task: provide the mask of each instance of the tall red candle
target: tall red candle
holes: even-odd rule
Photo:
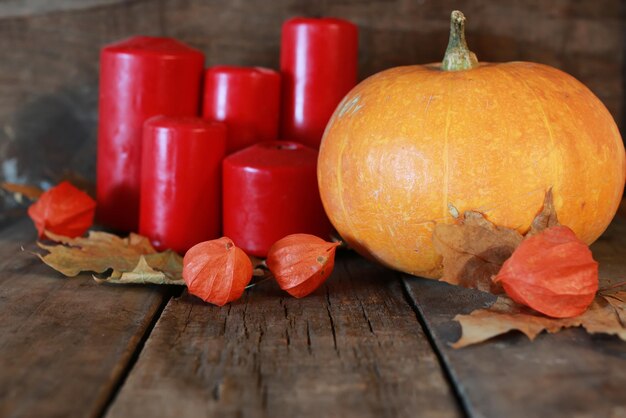
[[[97,179],[97,217],[103,223],[119,230],[136,230],[138,219],[142,129],[143,124],[149,117],[161,114],[176,116],[197,116],[199,112],[201,79],[203,70],[204,58],[202,53],[173,39],[138,36],[105,47],[101,50]]]
[[[226,128],[224,124],[191,117],[173,117],[157,116],[146,121],[144,129],[142,156],[139,233],[150,238],[155,248],[162,250],[168,248],[183,253],[197,243],[219,237],[221,232],[221,164],[225,155],[226,135]]]
[[[203,117],[210,120],[222,121],[226,123],[228,128],[227,154],[231,153],[247,147],[255,143],[277,139],[279,122],[280,106],[280,74],[273,70],[257,67],[217,66],[208,69],[205,74],[205,80],[203,104]]]
[[[285,22],[282,29],[281,50],[281,69],[283,81],[281,128],[281,137],[301,142],[313,148],[318,148],[326,125],[336,107],[349,90],[356,85],[357,73],[358,28],[353,24],[344,20],[332,18],[294,18]]]
[[[331,231],[331,227],[323,209],[317,185],[316,171],[317,151],[300,144],[291,142],[273,141],[254,145],[227,157],[223,164],[223,222],[224,234],[232,239],[235,244],[251,255],[265,257],[271,245],[284,236],[295,233],[308,233],[327,239]]]

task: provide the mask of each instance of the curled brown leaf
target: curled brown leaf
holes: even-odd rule
[[[125,284],[137,283],[174,284],[185,284],[182,280],[182,257],[172,251],[158,252],[154,249],[148,239],[140,235],[132,234],[126,238],[103,232],[91,231],[87,237],[70,238],[58,235],[46,233],[59,244],[51,245],[38,242],[38,246],[49,252],[45,254],[38,254],[42,261],[54,269],[69,277],[73,277],[82,272],[104,273],[113,270],[108,278],[98,278],[97,281],[102,282]]]
[[[554,206],[552,188],[550,188],[546,193],[541,211],[536,216],[531,224],[530,230],[528,232],[524,237],[529,237],[553,226],[559,225],[558,217]]]
[[[505,261],[509,258],[525,237],[514,229],[495,225],[486,218],[484,214],[474,211],[467,211],[460,215],[458,210],[450,203],[449,208],[450,212],[456,219],[455,224],[436,224],[433,234],[433,241],[434,247],[438,254],[442,256],[443,274],[441,280],[449,283],[496,294],[502,294],[503,290],[501,286],[492,282],[492,277],[497,274]],[[537,233],[547,228],[559,224],[553,201],[552,188],[546,192],[542,207],[534,219],[526,237]]]
[[[523,239],[522,235],[510,228],[499,227],[490,222],[479,212],[468,211],[464,213],[457,223],[451,225],[447,224],[437,224],[433,234],[433,241],[435,249],[443,258],[443,273],[442,280],[452,284],[494,293],[502,293],[501,288],[491,282],[491,277],[497,274],[505,260],[509,258],[515,249]]]
[[[546,317],[514,302],[506,296],[500,296],[489,308],[475,310],[468,315],[458,315],[453,319],[460,323],[462,330],[462,337],[451,346],[455,348],[459,348],[482,342],[499,335],[515,330],[522,332],[531,340],[535,339],[537,335],[544,331],[555,333],[564,328],[581,326],[588,332],[592,334],[600,333],[615,335],[626,342],[626,328],[623,323],[624,318],[618,312],[624,312],[624,303],[617,300],[610,301],[602,296],[597,296],[585,313],[576,317],[560,319]]]

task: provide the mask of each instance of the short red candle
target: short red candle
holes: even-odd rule
[[[328,240],[331,227],[323,209],[318,189],[316,174],[317,151],[301,144],[291,142],[273,141],[254,145],[227,157],[223,164],[223,222],[224,234],[250,255],[265,257],[272,244],[287,235],[295,233],[309,233]]]
[[[204,63],[204,54],[173,39],[148,37],[135,37],[104,47],[101,52],[100,63],[99,127],[98,136],[97,189],[97,217],[101,223],[120,230],[136,230],[139,213],[139,186],[140,182],[142,130],[143,124],[149,117],[161,114],[176,116],[199,116],[201,81]]]
[[[281,137],[301,142],[313,148],[318,148],[326,125],[335,109],[344,96],[357,84],[358,28],[353,24],[344,20],[332,18],[294,18],[285,22],[282,29],[281,50],[282,98]]]
[[[203,117],[210,120],[222,121],[226,123],[228,127],[227,153],[229,154],[259,142],[277,139],[279,122],[280,106],[280,74],[273,70],[257,67],[217,66],[208,69],[205,74],[205,81],[203,105]]]
[[[224,157],[227,131],[224,124],[191,117],[173,117],[157,116],[146,121],[144,128],[142,156],[139,233],[150,238],[155,248],[161,250],[169,248],[182,254],[197,243],[220,237],[221,231],[221,164]]]

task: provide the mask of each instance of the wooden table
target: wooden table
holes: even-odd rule
[[[66,280],[27,251],[34,248],[35,232],[27,219],[5,228],[0,234],[0,417],[59,417],[80,416],[133,417],[307,417],[382,417],[405,416],[438,417],[626,417],[626,343],[610,336],[590,336],[578,328],[551,335],[541,334],[534,343],[513,332],[489,342],[454,351],[449,345],[461,334],[453,315],[483,306],[491,296],[433,281],[411,277],[387,270],[350,253],[340,254],[334,274],[324,287],[301,301],[289,297],[270,282],[249,290],[240,301],[219,309],[175,289],[141,286],[97,285],[88,274]],[[592,248],[605,273],[626,277],[626,222],[618,220]]]

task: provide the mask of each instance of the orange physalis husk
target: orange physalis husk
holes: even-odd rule
[[[561,318],[573,317],[584,313],[593,300],[598,289],[598,264],[593,258],[590,250],[586,244],[577,238],[573,231],[567,227],[558,225],[551,227],[524,240],[503,265],[493,282],[501,283],[507,295],[516,302],[527,306],[550,317]]]
[[[328,242],[316,236],[305,234],[294,234],[283,238],[275,243],[269,250],[266,263],[281,288],[297,299],[308,295],[320,286],[329,276],[333,270],[336,247],[341,243],[333,242]]]
[[[40,238],[44,238],[46,229],[52,233],[72,238],[81,236],[92,226],[96,207],[96,202],[86,193],[73,186],[70,182],[64,181],[43,193],[38,200],[28,208],[28,214],[33,221],[38,232]]]
[[[253,270],[250,258],[227,237],[223,237],[218,239],[199,243],[187,251],[183,260],[183,278],[188,288],[189,292],[205,301],[218,306],[222,306],[241,297],[246,287],[252,278]]]

